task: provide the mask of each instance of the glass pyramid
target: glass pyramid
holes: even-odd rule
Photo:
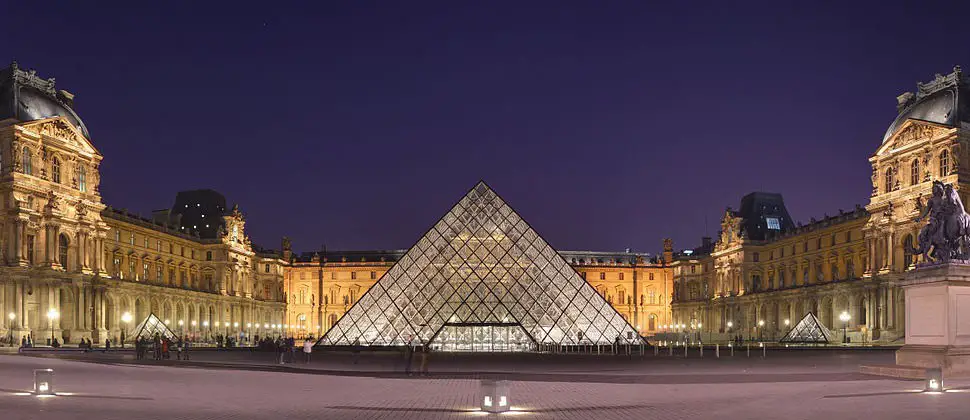
[[[144,338],[153,339],[156,333],[162,338],[167,338],[171,340],[177,340],[177,336],[153,313],[150,313],[146,319],[136,326],[134,338],[139,339]]]
[[[780,341],[784,343],[829,343],[832,339],[833,333],[824,326],[813,313],[809,312],[806,316],[795,325]]]
[[[429,345],[438,350],[473,351],[521,351],[535,349],[537,344],[585,344],[640,343],[641,339],[635,329],[503,200],[485,182],[480,182],[455,205],[370,288],[317,343],[323,345],[393,346],[406,344],[411,338],[415,344]]]

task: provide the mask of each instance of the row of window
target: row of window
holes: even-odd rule
[[[299,280],[307,280],[307,271],[300,271],[299,276]],[[369,271],[369,277],[372,281],[377,279],[377,271]],[[352,281],[358,279],[358,271],[350,271]],[[331,271],[331,279],[336,281],[337,277],[337,271]],[[314,272],[316,279],[320,279],[320,271],[316,271]],[[269,273],[269,264],[266,264],[266,272]]]
[[[884,187],[884,192],[888,192],[896,190],[900,187],[900,180],[897,174],[897,170],[893,167],[888,167],[884,173],[885,178]],[[950,160],[948,150],[942,150],[938,156],[938,161],[939,177],[944,177],[950,174]],[[920,162],[918,158],[912,160],[910,167],[910,185],[916,185],[924,181],[920,169]]]
[[[189,257],[192,259],[196,259],[196,250],[190,250],[189,255],[186,255],[186,247],[180,245],[179,250],[179,255],[183,257]],[[127,241],[129,245],[134,246],[136,245],[136,236],[134,232],[129,232],[127,236]],[[154,248],[158,252],[162,252],[163,247],[163,243],[161,239],[155,239]],[[122,243],[122,234],[121,230],[115,229],[115,233],[114,238],[117,243]],[[149,236],[144,236],[143,248],[152,249]],[[167,252],[174,255],[175,248],[173,243],[168,243]],[[206,251],[205,256],[205,261],[212,261],[212,251]]]
[[[624,289],[618,289],[615,296],[609,292],[608,288],[602,285],[598,285],[595,289],[608,303],[623,305],[623,304],[630,305],[636,304],[638,302],[634,302],[633,297],[628,295]],[[663,303],[663,294],[658,294],[653,289],[644,294],[640,294],[639,305],[645,305],[649,304],[654,305]]]
[[[599,280],[606,280],[606,272],[599,272]],[[625,273],[621,272],[618,275],[618,280],[625,280]],[[585,281],[587,278],[587,272],[583,271],[579,274]],[[654,280],[654,273],[650,272],[652,273],[648,273],[648,280]]]
[[[62,176],[61,163],[58,157],[54,156],[51,160],[51,181],[58,184],[62,183]],[[23,172],[28,175],[33,175],[32,153],[29,147],[24,147],[22,150]],[[85,166],[79,162],[75,170],[75,174],[77,178],[78,185],[77,187],[79,191],[86,192],[86,173]]]
[[[57,252],[58,250],[58,261],[64,269],[69,271],[74,268],[68,257],[68,253],[70,242],[66,234],[60,234],[58,237]],[[26,250],[28,263],[32,266],[35,262],[35,235],[28,234],[26,237]]]
[[[823,238],[820,236],[816,238],[816,245],[815,250],[820,250],[823,246]],[[852,231],[846,231],[844,235],[845,239],[843,243],[848,243],[852,241]],[[835,246],[837,243],[837,233],[832,233],[829,242],[830,246]],[[801,243],[802,252],[805,253],[809,252],[809,242],[806,241]],[[752,258],[753,262],[760,262],[760,257],[759,252],[752,252]],[[784,258],[787,246],[777,249],[780,255],[779,258]],[[791,255],[796,255],[797,248],[795,244],[791,244]],[[775,250],[772,250],[769,255],[769,260],[773,260],[775,257]]]

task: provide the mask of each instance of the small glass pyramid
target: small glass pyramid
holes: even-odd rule
[[[832,341],[833,333],[824,326],[813,313],[809,312],[779,341],[783,343],[827,343]]]
[[[484,182],[479,182],[397,261],[319,341],[320,345],[396,346],[410,342],[448,351],[528,351],[540,344],[580,345],[584,344],[641,343],[639,333],[595,291],[578,273]]]
[[[134,337],[137,339],[145,338],[152,339],[157,332],[160,338],[167,338],[171,340],[177,340],[177,336],[153,313],[150,313],[146,319],[136,326]]]

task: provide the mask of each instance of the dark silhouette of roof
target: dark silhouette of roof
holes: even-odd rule
[[[82,133],[89,140],[90,136],[85,125],[73,109],[73,95],[63,90],[57,92],[54,79],[43,79],[37,76],[34,71],[27,71],[20,69],[17,63],[13,63],[0,71],[0,120],[13,119],[22,122],[34,121],[59,116],[64,117]]]

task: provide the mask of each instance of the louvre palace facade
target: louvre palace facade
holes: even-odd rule
[[[201,342],[218,334],[239,337],[280,334],[318,337],[328,331],[407,250],[294,252],[285,237],[279,250],[267,250],[252,244],[245,232],[246,221],[241,211],[214,190],[181,191],[170,208],[147,217],[105,205],[101,200],[99,166],[103,158],[73,106],[73,94],[56,88],[54,79],[44,79],[14,64],[0,72],[0,245],[0,336],[5,339],[31,336],[39,345],[52,336],[64,343],[76,343],[83,339],[119,342],[122,335],[153,313],[174,331]],[[627,322],[647,334],[670,322],[670,298],[673,288],[673,273],[654,256],[633,252],[561,252],[561,254]],[[664,243],[669,258],[672,244]]]
[[[933,180],[952,184],[966,203],[970,177],[967,167],[967,143],[970,138],[970,81],[957,66],[951,73],[917,85],[917,91],[898,95],[898,115],[878,142],[870,159],[872,190],[868,206],[834,212],[803,225],[793,223],[779,194],[753,193],[742,198],[739,209],[728,208],[723,215],[718,239],[705,241],[699,248],[676,253],[672,265],[676,284],[672,306],[674,325],[682,325],[702,339],[725,339],[739,335],[755,339],[776,340],[808,313],[814,313],[822,324],[842,337],[842,313],[848,314],[847,335],[852,342],[901,342],[904,332],[903,294],[897,283],[905,272],[923,260],[912,252],[923,224],[915,220],[932,192]]]

